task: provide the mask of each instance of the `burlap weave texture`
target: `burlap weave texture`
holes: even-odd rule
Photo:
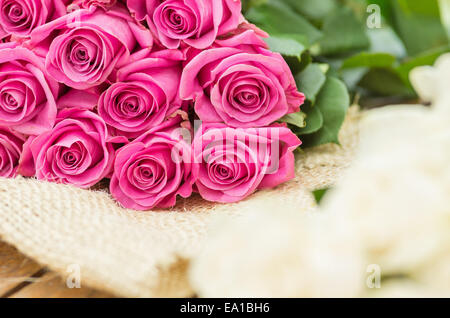
[[[208,226],[216,214],[238,216],[252,209],[257,202],[268,200],[282,200],[296,206],[302,212],[313,212],[316,206],[311,190],[323,188],[335,183],[343,171],[351,162],[358,139],[358,120],[361,115],[355,106],[350,111],[340,135],[341,146],[327,145],[305,151],[297,157],[297,178],[275,189],[259,192],[243,202],[225,205],[209,203],[196,196],[179,202],[175,208],[169,211],[137,212],[120,208],[106,191],[88,191],[69,186],[40,182],[33,179],[0,179],[0,237],[28,256],[65,276],[71,265],[75,264],[81,268],[82,284],[127,297],[184,297],[193,295],[187,276],[189,261],[196,256],[208,240]]]

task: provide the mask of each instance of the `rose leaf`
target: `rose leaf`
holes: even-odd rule
[[[315,106],[312,108],[318,108],[323,116],[323,126],[315,133],[305,136],[303,140],[305,148],[330,143],[334,143],[339,144],[339,140],[338,137],[340,129],[344,121],[350,102],[349,94],[345,85],[341,80],[333,77],[328,77],[322,89],[317,97]]]

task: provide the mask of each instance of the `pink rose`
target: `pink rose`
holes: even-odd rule
[[[19,167],[19,173],[25,176],[36,176],[39,180],[43,180],[73,185],[83,188],[91,187],[110,174],[114,158],[114,151],[113,144],[108,141],[107,127],[103,120],[97,115],[90,111],[77,109],[64,109],[58,113],[57,122],[53,129],[36,137],[30,137],[25,144],[22,158]]]
[[[127,3],[129,8],[135,15],[139,21],[146,20],[153,33],[157,35],[163,45],[171,49],[175,49],[179,47],[182,42],[190,46],[200,49],[204,49],[210,46],[218,36],[223,35],[235,29],[242,20],[240,0],[149,0],[145,1],[141,0],[128,0]]]
[[[31,34],[31,40],[28,44],[39,54],[46,55],[46,66],[48,73],[58,81],[74,88],[85,89],[99,85],[106,81],[118,64],[128,62],[131,53],[140,49],[152,47],[152,37],[150,32],[134,22],[124,8],[117,6],[106,12],[95,7],[75,11],[70,14],[55,20],[34,30]]]
[[[21,133],[29,135],[36,135],[52,128],[55,122],[57,112],[55,99],[58,97],[59,89],[59,84],[47,75],[45,71],[44,60],[25,48],[17,47],[12,43],[0,44],[0,125],[10,127]]]
[[[266,49],[263,41],[257,36],[253,30],[245,30],[229,38],[218,40],[213,48],[202,51],[188,50],[189,60],[183,71],[180,86],[180,95],[182,99],[195,99],[195,111],[203,122],[222,122],[233,127],[256,127],[269,125],[289,113],[298,112],[305,99],[304,95],[298,91],[294,78],[287,64],[280,54],[274,53]]]
[[[194,162],[193,173],[198,191],[203,198],[210,201],[224,203],[231,203],[240,201],[252,194],[258,189],[272,188],[293,178],[295,174],[295,161],[293,152],[302,142],[286,127],[279,124],[264,128],[233,129],[223,124],[204,124],[196,134],[193,144]]]
[[[149,210],[155,208],[168,208],[174,206],[178,195],[186,198],[191,195],[194,181],[191,171],[192,167],[191,146],[183,140],[183,134],[180,128],[181,117],[177,116],[152,129],[147,133],[120,149],[117,153],[114,166],[114,172],[110,186],[111,194],[123,207],[138,210]]]
[[[28,37],[33,29],[66,14],[66,6],[69,0],[0,0],[0,29],[3,29],[4,36],[7,35],[13,35],[19,37]]]
[[[151,128],[160,125],[168,116],[181,107],[181,101],[178,97],[179,82],[181,77],[181,65],[182,53],[178,52],[159,52],[152,56],[134,62],[118,70],[118,82],[111,85],[101,96],[98,103],[98,113],[113,130],[115,135],[122,135],[131,139],[139,136]]]
[[[4,177],[9,178],[15,177],[18,169],[19,159],[21,155],[23,146],[25,139],[21,134],[15,133],[8,128],[0,127],[0,177]]]

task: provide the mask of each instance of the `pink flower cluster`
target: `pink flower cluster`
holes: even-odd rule
[[[284,125],[275,122],[287,114],[298,112],[305,96],[299,93],[289,67],[280,55],[270,51],[263,40],[265,33],[246,22],[241,13],[241,2],[237,0],[0,0],[0,164],[0,177],[14,177],[18,174],[43,180],[89,188],[106,178],[110,180],[110,193],[124,207],[139,210],[173,207],[178,196],[186,198],[197,192],[206,200],[227,203],[242,200],[259,189],[274,187],[294,177],[294,151],[302,142]]]

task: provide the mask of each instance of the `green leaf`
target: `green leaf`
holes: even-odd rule
[[[285,35],[294,34],[299,34],[305,37],[310,45],[317,42],[322,35],[320,31],[307,20],[303,17],[295,12],[287,5],[279,1],[273,2],[250,8],[246,15],[246,18],[262,28],[270,34],[287,34]]]
[[[300,0],[302,1],[296,0],[280,0],[283,1],[293,8],[293,9],[307,18],[316,21],[321,21],[333,11],[337,8],[337,2],[334,0]],[[271,0],[274,1],[281,1],[279,0]]]
[[[386,53],[376,53],[362,52],[351,57],[345,60],[342,65],[340,69],[345,69],[361,67],[377,67],[381,68],[386,67],[391,67],[396,61],[396,57],[390,54]]]
[[[361,80],[359,84],[362,87],[379,95],[384,96],[412,97],[416,95],[414,92],[401,78],[398,73],[394,69],[384,68],[374,68],[369,71]]]
[[[431,49],[443,46],[448,44],[448,38],[446,30],[442,23],[441,18],[438,0],[392,0],[392,9],[393,13],[394,27],[404,43],[409,55],[414,56]]]
[[[313,191],[313,195],[315,199],[317,204],[321,204],[320,203],[325,195],[329,190],[329,188],[324,188],[326,189],[321,189]]]
[[[308,66],[304,71],[296,76],[296,81],[299,91],[305,94],[306,98],[313,103],[315,102],[316,96],[319,92],[325,82],[326,78],[324,73],[319,64],[313,63]]]
[[[339,72],[339,78],[341,78],[346,85],[350,91],[354,91],[358,90],[358,85],[362,78],[366,75],[369,70],[368,68],[353,68],[349,69],[344,69]]]
[[[306,115],[302,112],[298,112],[296,113],[288,114],[282,118],[281,117],[280,122],[284,122],[299,128],[303,128],[306,126],[306,122],[305,121]]]
[[[305,127],[300,129],[294,129],[294,131],[298,136],[311,134],[316,132],[320,130],[324,124],[324,120],[322,114],[318,108],[316,107],[311,106],[310,102],[306,102],[302,107],[302,111],[305,115]]]
[[[349,8],[341,7],[332,14],[327,17],[324,23],[323,30],[324,35],[320,42],[321,54],[328,55],[332,55],[341,54],[346,52],[359,50],[368,48],[370,44],[369,38],[366,33],[364,24],[358,20],[353,11]]]
[[[334,143],[339,144],[338,135],[345,118],[350,102],[350,98],[345,84],[337,78],[328,77],[322,89],[317,97],[315,106],[312,108],[318,108],[323,116],[323,125],[316,133],[309,135],[303,137],[304,146],[309,147],[330,143]]]
[[[284,56],[284,58],[291,70],[294,75],[299,73],[303,71],[311,62],[312,64],[312,57],[309,51],[304,51],[301,56],[300,59],[297,57],[288,56]]]
[[[263,3],[267,2],[267,0],[241,0],[242,4],[242,10],[244,13],[252,7],[257,6]]]
[[[309,51],[305,51],[302,55],[300,61],[299,68],[298,66],[298,71],[292,74],[297,74],[303,71],[313,62],[313,58],[310,52]]]
[[[285,56],[288,56],[300,58],[305,49],[305,45],[302,43],[306,43],[306,39],[298,34],[286,35],[288,34],[272,35],[268,38],[264,39],[269,46],[272,51],[277,52]]]

